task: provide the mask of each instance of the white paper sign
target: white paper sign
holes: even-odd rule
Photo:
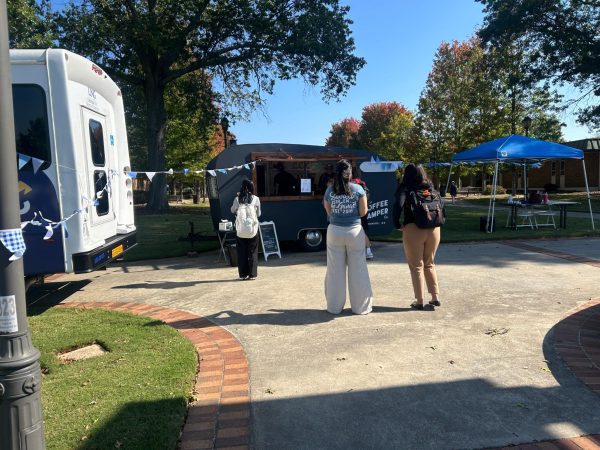
[[[301,179],[301,193],[310,193],[311,191],[311,180],[310,178],[308,179]]]
[[[10,296],[6,296],[0,297],[0,333],[12,333],[18,331],[18,325],[16,307],[16,303],[15,296],[14,295]]]

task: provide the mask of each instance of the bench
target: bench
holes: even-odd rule
[[[474,194],[478,196],[482,193],[482,191],[481,187],[474,187],[469,186],[465,187],[462,187],[458,189],[457,193],[460,195],[466,195],[467,197],[471,194]]]

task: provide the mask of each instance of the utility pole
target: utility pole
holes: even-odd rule
[[[41,353],[33,346],[27,323],[23,264],[23,258],[10,261],[12,253],[0,244],[0,450],[36,450],[45,448],[41,400],[41,372],[38,360]],[[9,52],[7,6],[6,0],[0,0],[0,200],[0,231],[4,235],[12,230],[19,236],[20,230],[20,211],[16,154],[11,75]]]

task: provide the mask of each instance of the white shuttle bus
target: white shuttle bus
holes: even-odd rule
[[[27,247],[24,257],[25,275],[29,278],[38,278],[46,274],[70,272],[89,272],[103,267],[136,244],[136,234],[134,221],[132,180],[125,174],[131,170],[126,133],[122,95],[118,87],[102,69],[87,59],[65,50],[50,49],[46,50],[10,50],[15,126],[16,151],[19,159],[19,186],[22,223],[32,221],[22,229]],[[48,225],[55,226],[49,239]],[[62,226],[56,223],[70,217]]]

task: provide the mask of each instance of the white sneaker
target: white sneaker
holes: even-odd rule
[[[373,259],[374,257],[373,253],[372,252],[370,247],[369,246],[366,250],[366,259],[369,260]]]

